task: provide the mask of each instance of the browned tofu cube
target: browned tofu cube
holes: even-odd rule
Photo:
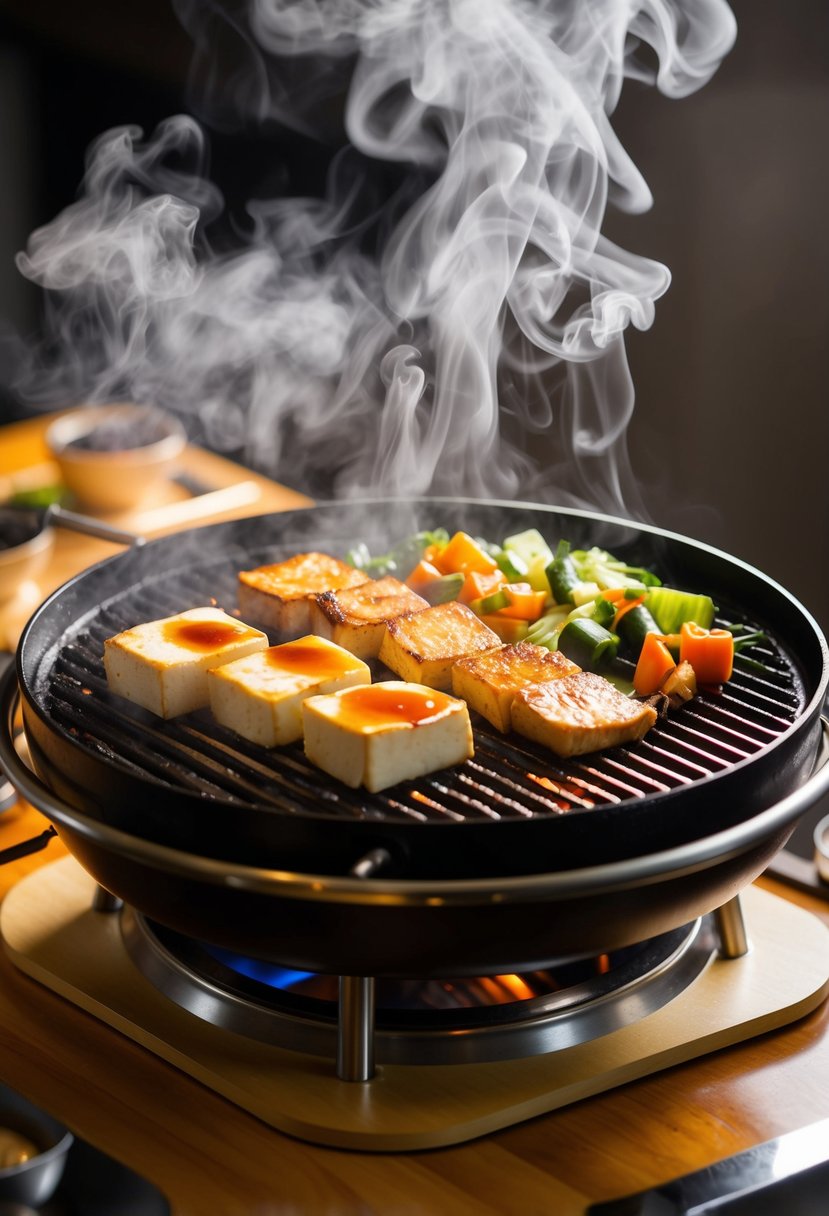
[[[380,648],[379,660],[403,679],[440,689],[450,690],[452,667],[460,658],[502,646],[499,637],[465,605],[454,600],[432,606],[412,615],[399,618],[389,623]]]
[[[303,636],[310,633],[310,606],[316,596],[327,591],[355,586],[368,580],[366,575],[340,560],[319,552],[309,552],[297,555],[285,561],[240,572],[238,576],[238,600],[241,615],[287,638]]]
[[[423,610],[429,606],[428,602],[394,577],[388,576],[377,580],[369,580],[355,587],[328,591],[316,597],[310,608],[311,632],[335,642],[360,659],[377,658],[388,623],[400,616]]]
[[[104,641],[104,662],[108,685],[112,691],[164,718],[172,718],[206,706],[209,701],[207,677],[210,669],[267,648],[268,638],[264,633],[241,622],[214,607],[206,606],[187,610],[175,616],[136,625]]]
[[[357,684],[371,684],[371,672],[366,664],[342,648],[325,639],[310,635],[297,640],[270,647],[212,670],[208,674],[208,687],[211,709],[216,720],[250,741],[266,747],[280,746],[302,738],[302,702],[310,696],[324,694]]]
[[[657,719],[654,708],[621,693],[605,677],[589,672],[580,673],[538,685],[529,686],[516,692],[512,705],[512,726],[515,731],[546,746],[562,757],[578,755],[637,741],[642,738]]]
[[[308,698],[302,706],[305,752],[311,762],[353,789],[361,785],[373,792],[462,762],[473,755],[474,745],[467,705],[462,701],[427,687],[396,681],[389,681]]]
[[[554,651],[526,642],[521,642],[458,660],[452,669],[452,688],[455,695],[463,698],[471,708],[480,714],[499,730],[506,733],[511,729],[511,705],[517,691],[524,687],[578,673],[580,668],[559,651]]]

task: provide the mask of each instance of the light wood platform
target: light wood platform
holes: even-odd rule
[[[458,1143],[503,1128],[794,1021],[814,1009],[829,993],[829,929],[812,915],[755,887],[743,893],[752,949],[746,957],[727,961],[715,958],[685,992],[657,1012],[598,1040],[534,1058],[484,1064],[425,1066],[384,1065],[369,1084],[344,1083],[335,1077],[333,1062],[258,1043],[210,1025],[174,1005],[139,974],[124,952],[117,915],[91,911],[94,883],[70,856],[33,873],[10,891],[0,910],[0,926],[7,951],[18,968],[277,1129],[318,1144],[377,1152],[412,1150]]]

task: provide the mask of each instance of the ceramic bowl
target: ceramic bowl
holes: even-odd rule
[[[0,537],[0,604],[14,598],[25,581],[36,577],[45,566],[54,547],[54,536],[50,528],[35,531],[21,543],[2,545],[2,537]]]
[[[186,434],[179,420],[157,407],[118,403],[77,408],[58,418],[47,428],[46,443],[59,468],[64,485],[84,507],[102,511],[128,510],[141,504],[173,471],[186,443]]]
[[[62,1178],[68,1153],[75,1139],[68,1129],[7,1087],[0,1086],[0,1142],[4,1142],[10,1149],[9,1155],[13,1156],[10,1136],[18,1136],[31,1143],[37,1151],[25,1161],[0,1167],[0,1203],[27,1205],[32,1208],[38,1208],[52,1197]]]

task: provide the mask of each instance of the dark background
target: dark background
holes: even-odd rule
[[[629,335],[628,346],[637,400],[628,442],[652,521],[712,543],[756,565],[786,586],[829,633],[829,396],[826,385],[829,320],[829,163],[829,6],[825,0],[734,0],[738,42],[710,83],[693,96],[673,102],[640,85],[626,84],[613,124],[655,195],[655,207],[643,217],[610,216],[605,231],[624,246],[667,263],[674,278],[650,331]],[[89,142],[109,127],[130,122],[150,133],[160,119],[187,109],[192,46],[167,0],[112,4],[83,0],[0,0],[0,322],[25,335],[38,327],[39,294],[16,271],[13,259],[33,228],[51,219],[75,197]],[[323,179],[324,150],[274,127],[211,133],[211,176],[227,194],[231,206],[268,187],[267,174],[275,172],[286,194],[319,190]],[[19,408],[7,392],[0,401],[7,419]]]
[[[651,89],[628,82],[614,120],[619,134],[654,193],[655,206],[644,216],[609,215],[606,232],[626,247],[667,263],[674,277],[669,293],[657,303],[656,324],[644,334],[630,331],[628,346],[637,398],[629,445],[653,522],[705,539],[755,564],[787,586],[829,631],[829,395],[826,390],[826,337],[829,332],[829,242],[826,231],[829,196],[829,5],[820,0],[737,0],[738,42],[710,83],[692,97],[670,102]],[[24,333],[37,327],[38,292],[17,273],[12,260],[32,229],[52,218],[75,197],[89,142],[110,126],[134,122],[149,134],[159,120],[188,108],[187,80],[193,46],[167,0],[115,5],[91,0],[0,0],[0,316]],[[263,131],[211,132],[211,175],[234,204],[267,187],[267,173],[277,171],[286,193],[320,189],[326,151],[274,127]]]

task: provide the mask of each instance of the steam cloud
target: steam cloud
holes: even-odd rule
[[[220,119],[233,106],[328,138],[335,91],[344,90],[343,131],[359,155],[399,165],[401,187],[369,214],[347,145],[331,166],[327,197],[250,202],[250,226],[230,253],[211,250],[203,230],[223,209],[221,193],[207,178],[203,128],[187,115],[170,118],[147,141],[136,127],[108,131],[90,148],[80,199],[31,237],[20,271],[46,290],[48,345],[21,390],[40,402],[124,398],[154,401],[186,417],[215,448],[242,449],[249,462],[294,486],[330,495],[444,493],[554,501],[630,514],[641,510],[624,440],[634,398],[623,345],[626,327],[648,328],[671,276],[664,266],[615,246],[600,232],[608,204],[637,213],[652,205],[648,187],[614,134],[610,121],[625,78],[648,82],[675,98],[704,85],[732,44],[736,26],[723,0],[253,0],[244,13],[220,13],[241,54],[237,75],[219,74],[205,5],[179,0],[177,8],[197,47],[193,79]]]

